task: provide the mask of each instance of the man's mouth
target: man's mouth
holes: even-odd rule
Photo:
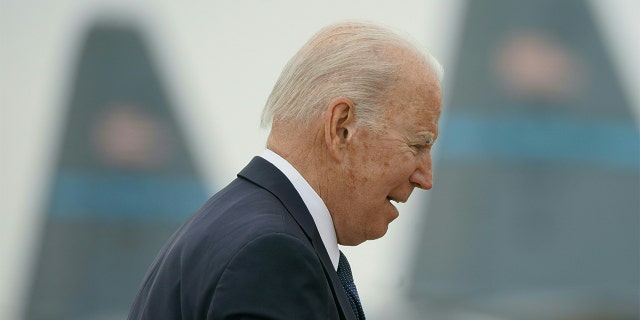
[[[386,197],[387,201],[391,202],[392,201],[396,203],[398,203],[405,202],[391,197],[389,196],[388,196]]]
[[[391,196],[393,195],[389,195],[385,198],[391,203],[391,202],[400,203],[406,203],[409,197],[409,195],[404,196],[402,195],[397,195]]]

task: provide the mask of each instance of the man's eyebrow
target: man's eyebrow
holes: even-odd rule
[[[434,140],[436,139],[436,135],[434,132],[430,131],[423,131],[418,133],[417,133],[415,137],[418,139],[425,140],[433,139]]]
[[[430,131],[424,131],[418,133],[413,136],[412,140],[416,143],[420,143],[431,144],[435,143],[436,137],[435,133],[434,133]]]
[[[433,133],[429,132],[422,132],[414,135],[408,139],[411,143],[418,143],[420,144],[424,143],[429,144],[431,141],[435,141],[435,136]]]

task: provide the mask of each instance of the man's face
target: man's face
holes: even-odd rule
[[[432,171],[431,148],[438,135],[438,123],[441,107],[441,95],[439,83],[431,72],[413,72],[392,91],[389,99],[382,132],[378,133],[361,127],[356,130],[343,171],[345,183],[340,208],[341,214],[334,215],[334,222],[339,242],[344,245],[356,245],[364,241],[381,237],[386,233],[389,223],[398,217],[399,213],[393,203],[407,201],[415,187],[427,190],[432,188]]]

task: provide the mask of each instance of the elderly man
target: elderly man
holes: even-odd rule
[[[401,36],[373,23],[346,22],[325,27],[307,42],[285,67],[264,108],[263,124],[272,125],[265,152],[250,162],[229,185],[216,194],[173,235],[153,263],[131,308],[130,319],[365,319],[348,263],[337,245],[355,245],[384,235],[390,222],[399,216],[393,202],[406,202],[414,188],[428,189],[432,187],[431,157],[430,151],[437,137],[441,103],[440,81],[442,69],[435,59]]]

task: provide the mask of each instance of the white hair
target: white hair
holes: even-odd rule
[[[378,129],[380,120],[384,113],[379,109],[384,107],[388,91],[400,76],[402,60],[391,58],[388,53],[390,48],[405,48],[419,55],[435,73],[439,81],[442,81],[443,68],[433,56],[419,46],[416,41],[407,35],[402,35],[387,28],[368,22],[349,21],[330,25],[320,30],[294,55],[284,68],[265,105],[262,117],[262,127],[269,127],[273,121],[288,120],[306,126],[323,114],[325,108],[333,98],[344,97],[351,99],[357,107],[355,112],[356,122],[374,130]]]

